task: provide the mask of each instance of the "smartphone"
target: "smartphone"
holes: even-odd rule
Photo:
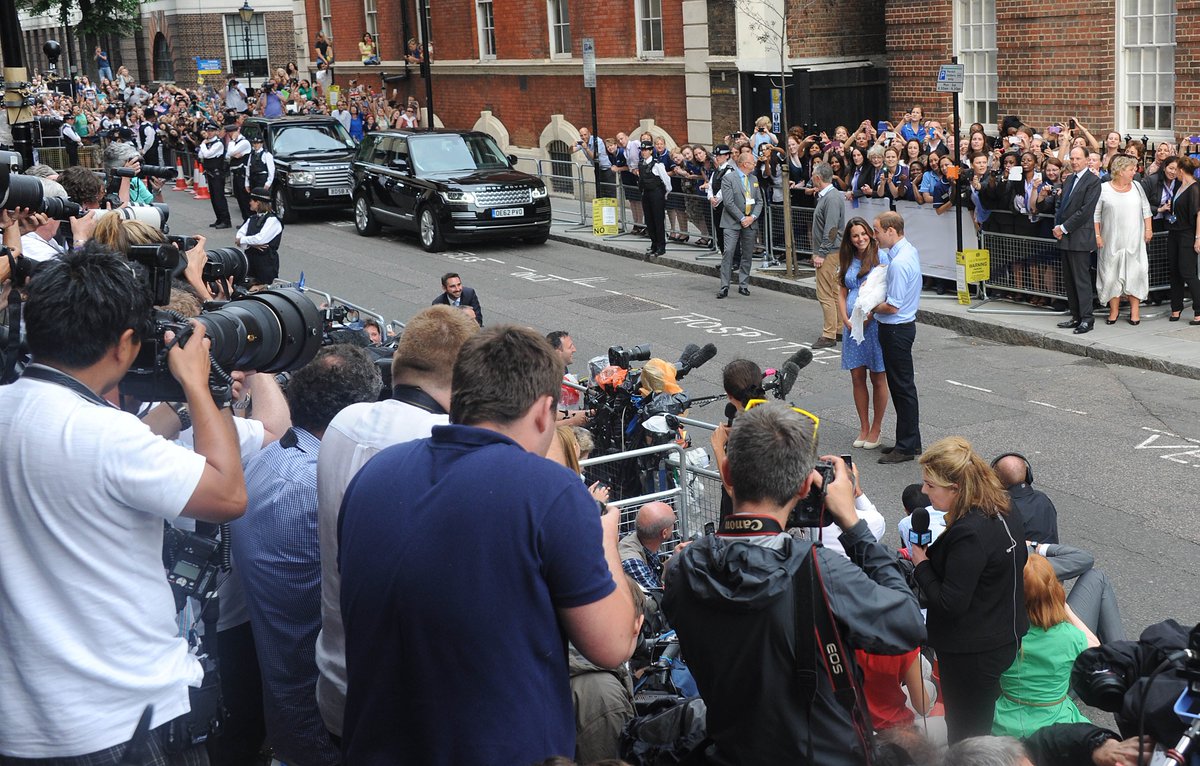
[[[1061,127],[1057,126],[1052,126],[1047,130],[1051,134],[1061,134]]]
[[[896,133],[889,131],[884,132],[885,139],[890,141],[896,139]]]
[[[841,457],[845,463],[848,470],[852,470],[853,466],[853,456],[850,454],[842,454]]]
[[[1075,120],[1072,118],[1073,119],[1069,119],[1069,128],[1073,130],[1077,128],[1077,124]]]
[[[879,132],[884,132],[888,130],[888,123],[885,121],[878,121],[875,129]]]
[[[1022,170],[1020,166],[1014,166],[1010,169],[1007,177],[1009,181],[1020,181],[1022,178]]]
[[[1189,139],[1189,143],[1194,144],[1200,144],[1200,136],[1190,136]]]

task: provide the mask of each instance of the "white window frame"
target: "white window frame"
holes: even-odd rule
[[[232,71],[233,59],[244,55],[242,22],[238,13],[221,14],[226,57],[232,75],[237,78],[242,86],[249,89],[251,83],[242,83],[241,78],[247,74],[243,71]],[[263,28],[262,43],[263,54],[267,63],[266,68],[266,79],[271,75],[269,41],[265,21],[265,13],[256,11],[254,15],[255,22],[261,20]],[[231,41],[229,35],[228,19],[236,19],[238,39]],[[261,82],[262,77],[256,74],[252,77],[259,77]],[[256,25],[252,21],[251,28]]]
[[[569,7],[569,0],[546,0],[549,38],[549,50],[551,59],[567,59],[572,57],[573,51],[570,28]],[[566,49],[562,51],[559,45],[560,29],[565,29],[566,35]],[[562,22],[556,21],[559,17],[557,10],[562,10],[562,15],[566,20]]]
[[[320,28],[327,40],[332,40],[332,27],[331,20],[332,16],[331,5],[332,0],[319,0]]]
[[[637,53],[640,58],[658,58],[665,56],[665,42],[662,15],[662,0],[634,0],[637,35]],[[657,22],[658,29],[659,45],[657,49],[645,45],[645,32],[643,25],[647,23],[652,25]],[[657,3],[658,16],[649,16],[647,11],[652,10],[646,6]]]
[[[1124,134],[1145,135],[1153,140],[1174,140],[1175,100],[1176,37],[1177,7],[1175,0],[1116,0],[1116,129]],[[1155,110],[1154,127],[1146,127],[1145,112],[1147,108]],[[1168,110],[1169,118],[1163,127],[1163,109]],[[1134,109],[1142,110],[1135,121],[1130,111]],[[1137,29],[1130,35],[1130,20]],[[1132,78],[1138,78],[1138,88],[1133,87]],[[1147,64],[1153,64],[1153,70],[1147,70]],[[1136,9],[1131,18],[1130,9]]]
[[[964,89],[959,96],[962,122],[967,125],[978,121],[989,131],[994,130],[999,117],[998,100],[998,78],[996,70],[997,45],[996,40],[996,0],[954,0],[954,50],[959,62],[965,66]]]
[[[476,0],[476,15],[480,60],[496,60],[495,16],[493,0]]]
[[[364,32],[371,34],[375,47],[376,55],[379,55],[378,13],[377,8],[377,0],[363,0],[364,4]]]

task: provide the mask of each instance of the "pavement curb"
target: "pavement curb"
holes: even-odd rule
[[[950,330],[964,335],[1007,344],[1028,346],[1061,352],[1102,362],[1200,380],[1200,367],[1157,357],[1144,356],[1106,347],[1100,344],[1083,340],[1078,336],[1021,328],[938,311],[927,306],[918,311],[917,322]],[[718,265],[685,259],[682,255],[655,256],[637,252],[601,241],[551,231],[552,240],[686,272],[716,277],[720,274]],[[750,281],[751,286],[816,300],[815,286],[762,274],[752,274]],[[705,252],[697,248],[697,255]]]

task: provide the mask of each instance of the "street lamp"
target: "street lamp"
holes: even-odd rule
[[[247,90],[252,89],[252,78],[250,50],[250,24],[252,23],[255,11],[248,1],[244,0],[244,4],[239,10],[239,14],[244,26],[244,39],[247,73]]]

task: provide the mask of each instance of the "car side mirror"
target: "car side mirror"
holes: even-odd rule
[[[394,157],[390,163],[393,168],[402,171],[407,171],[409,167],[408,160],[404,157]]]
[[[514,155],[510,154],[506,156],[510,167],[512,167],[516,165],[519,159]]]

